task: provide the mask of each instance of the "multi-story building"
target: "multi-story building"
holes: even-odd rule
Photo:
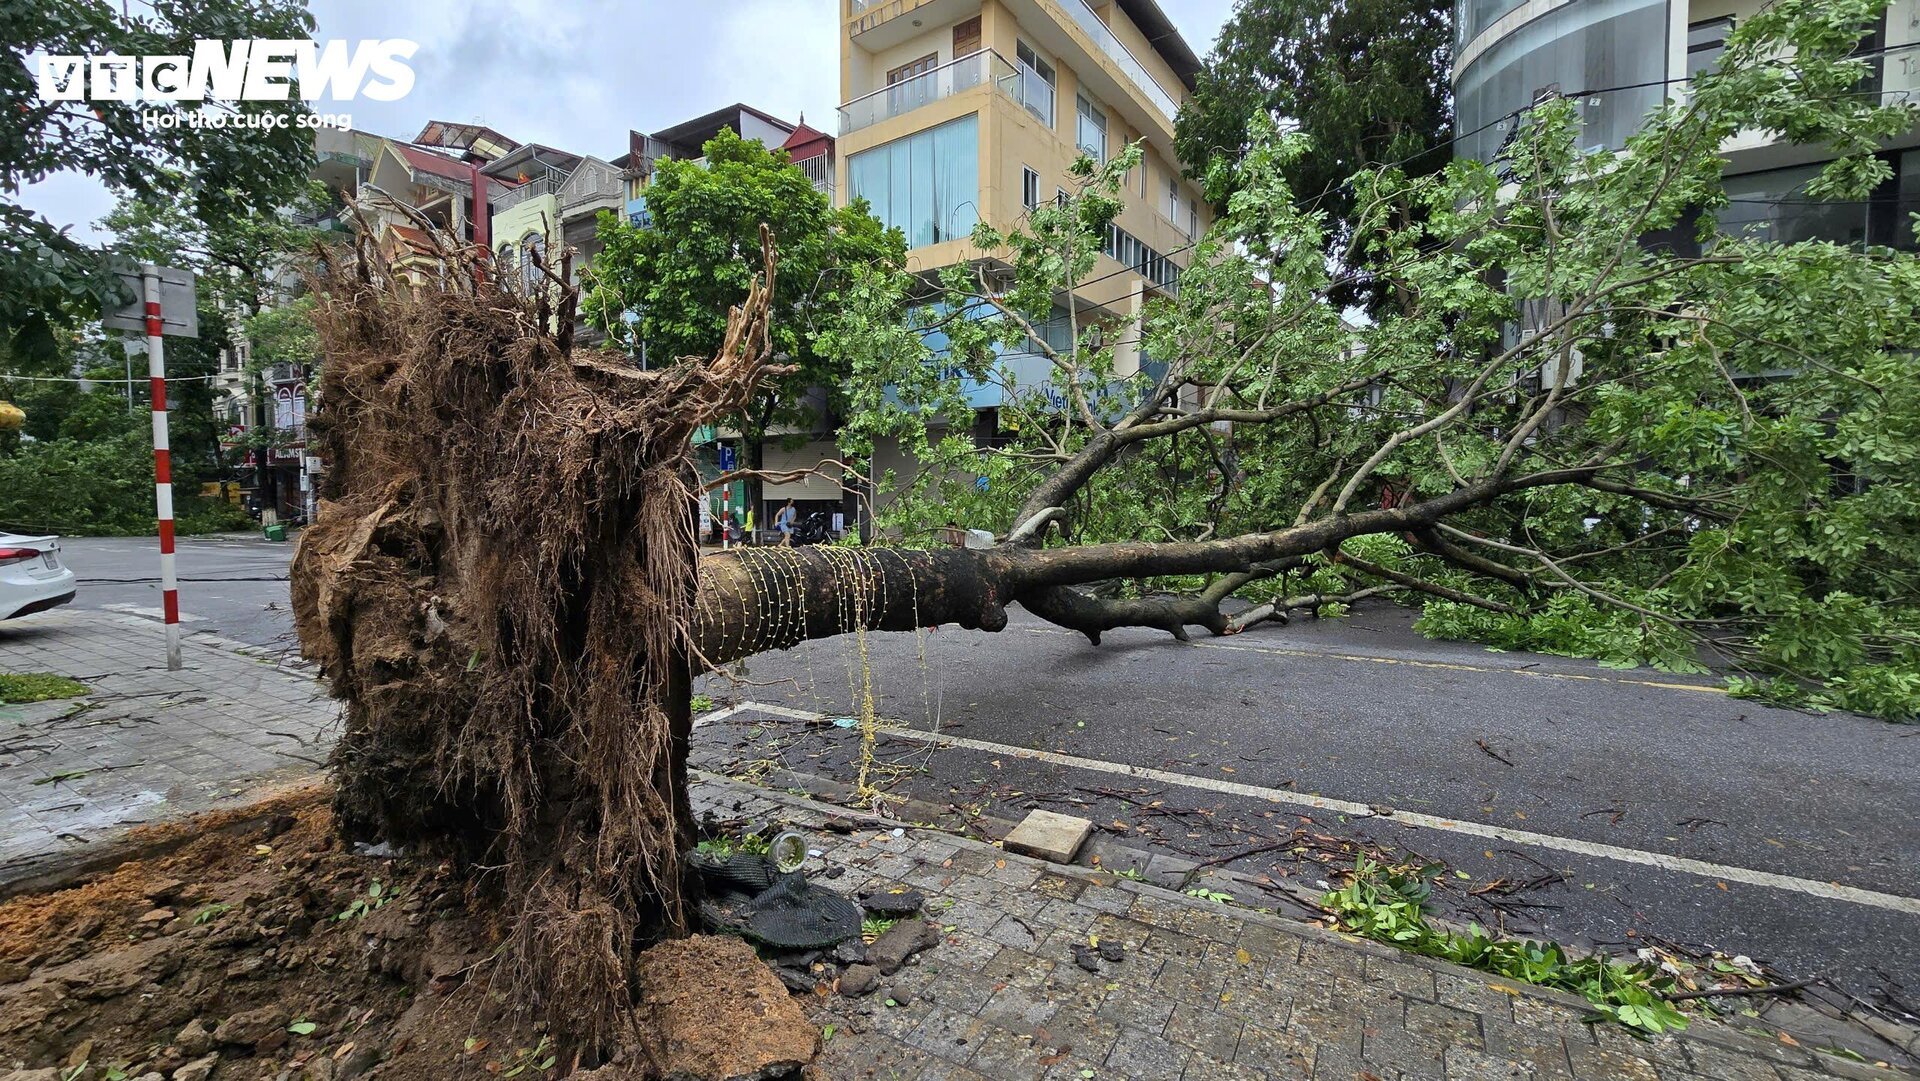
[[[910,268],[931,271],[963,262],[1004,270],[995,253],[978,250],[970,238],[977,221],[1008,232],[1044,201],[1060,198],[1074,183],[1069,167],[1084,154],[1102,162],[1135,141],[1142,144],[1143,161],[1124,178],[1121,210],[1105,234],[1102,254],[1083,284],[1056,297],[1055,312],[1039,332],[1056,350],[1068,345],[1069,305],[1079,326],[1102,325],[1122,378],[1154,367],[1139,345],[1138,322],[1147,300],[1174,293],[1192,247],[1211,220],[1200,188],[1186,179],[1174,146],[1174,120],[1201,64],[1155,0],[842,0],[838,199],[866,199],[879,220],[904,230]],[[987,437],[997,429],[996,411],[1010,393],[1061,398],[1052,381],[1053,366],[1037,348],[1000,354],[1004,383],[966,383]],[[874,468],[902,473],[915,467],[883,446]]]
[[[1582,121],[1583,141],[1595,149],[1617,149],[1662,100],[1684,97],[1690,79],[1715,64],[1734,26],[1760,8],[1765,0],[1457,0],[1454,76],[1459,157],[1493,161],[1523,110],[1544,95],[1565,95],[1575,101]],[[1715,213],[1720,229],[1783,242],[1811,239],[1915,248],[1910,214],[1920,209],[1920,129],[1914,129],[1882,149],[1895,175],[1865,202],[1825,202],[1807,198],[1805,187],[1832,156],[1819,146],[1787,144],[1766,132],[1743,132],[1722,148],[1728,162],[1726,192],[1733,203]],[[1860,90],[1888,101],[1909,100],[1920,87],[1920,0],[1892,0],[1882,21],[1861,41],[1860,52],[1872,69]]]
[[[758,140],[764,147],[782,148],[800,127],[742,103],[735,103],[647,135],[635,130],[629,130],[627,153],[614,159],[612,164],[622,169],[626,183],[625,211],[631,224],[644,227],[652,224],[644,196],[645,189],[651,181],[655,162],[664,158],[695,162],[703,160],[705,144],[722,130],[731,130],[745,140]]]
[[[792,124],[746,104],[736,103],[647,135],[630,129],[628,153],[612,160],[626,178],[625,211],[630,224],[650,229],[654,221],[645,196],[659,159],[702,162],[705,143],[727,128],[743,138],[785,152],[820,191],[833,195],[836,140],[804,123]],[[696,435],[698,468],[709,479],[720,475],[723,460],[774,472],[813,466],[818,457],[794,466],[806,449],[830,444],[831,421],[821,409],[820,432],[778,432],[752,446],[741,432],[725,428],[704,428]],[[807,505],[840,509],[842,497],[837,480],[809,476],[786,485],[745,480],[716,489],[705,504],[709,521],[731,512],[744,520],[750,507],[755,510],[756,525],[771,525],[774,507],[791,497]],[[630,344],[642,363],[647,361],[644,341]]]

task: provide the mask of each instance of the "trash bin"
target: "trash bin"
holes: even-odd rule
[[[286,529],[284,525],[276,523],[264,527],[263,534],[266,540],[279,542],[286,540]]]

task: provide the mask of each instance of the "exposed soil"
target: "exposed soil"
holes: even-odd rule
[[[447,863],[391,855],[343,842],[335,832],[331,787],[317,783],[230,811],[203,815],[134,835],[136,858],[63,887],[0,902],[0,1079],[24,1069],[34,1081],[195,1081],[556,1078],[572,1074],[625,1081],[661,1076],[774,1078],[797,1074],[819,1050],[819,1029],[768,966],[737,938],[702,936],[665,942],[637,955],[640,1000],[618,1049],[603,1063],[569,1050],[526,1011],[512,1011],[497,962],[505,932],[468,908],[464,886]]]
[[[444,865],[355,853],[334,838],[328,789],[315,786],[234,812],[205,816],[148,834],[156,848],[190,837],[167,854],[136,860],[64,890],[12,898],[0,907],[0,1077],[12,1068],[54,1068],[77,1079],[156,1076],[192,1079],[557,1076],[564,1065],[532,1024],[509,1017],[486,983],[493,932],[467,918],[458,886]]]

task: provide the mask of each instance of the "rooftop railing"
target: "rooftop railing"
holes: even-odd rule
[[[1178,113],[1178,103],[1161,86],[1084,0],[1056,0],[1077,23],[1158,109],[1170,124]]]

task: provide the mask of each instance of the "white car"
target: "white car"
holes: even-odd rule
[[[71,601],[76,594],[76,576],[63,562],[57,536],[24,536],[0,532],[0,620],[15,618],[50,609]]]

